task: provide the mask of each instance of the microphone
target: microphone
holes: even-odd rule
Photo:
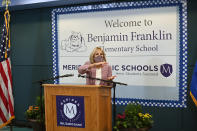
[[[86,78],[86,76],[79,74],[78,73],[78,77]]]
[[[53,77],[51,78],[41,80],[33,82],[34,83],[39,83],[37,82],[42,83],[46,81],[53,80],[65,77],[71,77],[75,75],[73,74],[65,74],[65,75]]]
[[[64,77],[71,77],[75,75],[73,74],[64,74],[66,75],[59,76],[59,78]]]
[[[114,84],[115,83],[116,84],[123,85],[127,86],[127,84],[119,82],[117,82],[110,80],[106,80],[92,77],[88,76],[83,76],[85,75],[78,74],[78,77],[87,78],[97,80],[104,81],[105,82]]]
[[[84,75],[78,74],[78,77],[87,78],[95,80],[105,81],[103,82],[111,83],[111,81],[98,78],[88,76]]]

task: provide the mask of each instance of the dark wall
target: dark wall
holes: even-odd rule
[[[24,113],[28,106],[35,103],[36,96],[39,96],[40,90],[40,85],[36,81],[49,78],[53,76],[52,65],[52,41],[51,37],[52,32],[51,21],[51,11],[53,7],[47,8],[34,9],[15,11],[11,11],[11,40],[12,48],[11,57],[12,63],[13,81],[13,85],[15,105],[15,112],[16,120],[19,121],[25,120]],[[188,83],[187,104],[188,108],[171,108],[149,107],[144,107],[144,110],[153,114],[154,120],[155,121],[154,126],[150,131],[196,131],[197,115],[197,109],[193,103],[189,95],[189,91],[190,83],[194,66],[197,59],[197,32],[196,28],[197,18],[197,1],[188,1]],[[122,112],[125,106],[117,106],[117,112]]]
[[[36,96],[39,96],[40,90],[40,83],[36,81],[52,77],[52,54],[51,25],[51,9],[36,9],[32,10],[27,10],[17,11],[11,12],[11,35],[12,51],[11,58],[12,62],[13,80],[15,107],[15,111],[16,119],[20,120],[24,120],[24,113],[28,106],[35,103]]]

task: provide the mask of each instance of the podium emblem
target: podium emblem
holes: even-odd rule
[[[84,108],[84,97],[82,96],[56,96],[56,101],[57,119],[57,126],[65,126],[76,127],[85,128]]]
[[[75,104],[71,103],[66,103],[68,104],[64,104],[64,114],[70,119],[72,119],[76,116],[77,112],[77,106]]]

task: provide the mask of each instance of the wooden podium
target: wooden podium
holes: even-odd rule
[[[111,97],[111,87],[107,86],[93,85],[67,85],[47,84],[43,84],[44,88],[45,106],[45,117],[46,131],[112,131],[112,116]],[[57,121],[56,96],[83,96],[84,100],[84,107],[85,127],[83,128],[79,127],[59,126],[58,127]]]

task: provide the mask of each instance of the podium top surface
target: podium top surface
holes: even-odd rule
[[[113,88],[110,86],[96,85],[74,85],[60,84],[42,84],[43,87],[71,87],[75,88],[73,87],[84,88]]]

